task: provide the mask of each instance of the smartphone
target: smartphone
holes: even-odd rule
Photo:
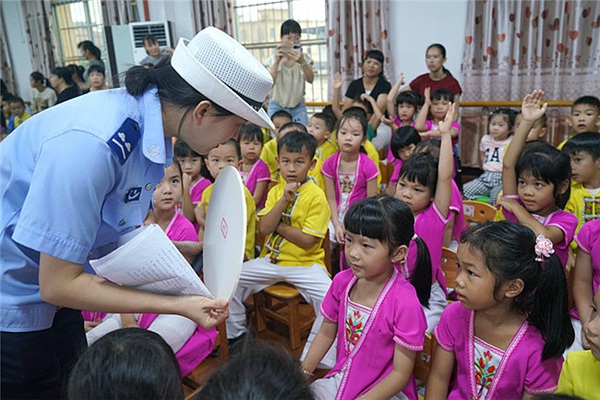
[[[301,50],[301,45],[299,44],[295,44],[292,46],[293,50],[300,52]]]

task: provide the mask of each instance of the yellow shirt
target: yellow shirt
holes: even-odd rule
[[[600,399],[600,361],[593,356],[590,350],[585,351],[576,351],[568,354],[562,368],[556,393],[571,395],[580,397],[584,399]]]
[[[255,244],[256,220],[256,206],[253,198],[248,189],[244,185],[244,190],[247,215],[247,219],[246,223],[247,229],[246,234],[245,255],[248,260],[253,259],[255,254],[254,248]],[[206,214],[214,185],[213,183],[203,191],[201,202],[200,204],[204,204],[204,211]]]
[[[593,220],[600,219],[600,190],[594,198],[590,193],[583,185],[584,184],[571,181],[571,190],[569,199],[564,209],[569,212],[573,213],[578,218],[578,224],[575,233],[579,232],[582,225],[587,222]],[[576,242],[572,241],[571,248],[574,252],[577,248]]]
[[[577,135],[575,134],[570,134],[568,138],[560,143],[557,147],[558,150],[562,150],[562,149],[568,140]],[[600,132],[598,132],[599,133],[600,135]]]
[[[326,159],[330,157],[338,151],[338,147],[336,141],[331,139],[328,139],[319,146],[316,151],[316,157],[324,163]]]
[[[261,257],[268,256],[271,263],[283,266],[310,266],[316,263],[325,267],[324,260],[324,250],[322,246],[322,240],[325,236],[331,215],[325,194],[313,181],[307,180],[298,190],[295,197],[287,206],[281,216],[281,222],[302,230],[302,232],[320,239],[310,249],[304,249],[275,232],[268,236],[261,253]],[[279,184],[269,191],[265,207],[258,213],[259,217],[266,215],[275,205],[283,195],[284,184]]]
[[[278,169],[276,158],[278,153],[277,150],[277,140],[270,140],[263,146],[260,157],[267,165],[271,173],[271,179],[275,181],[275,175]]]

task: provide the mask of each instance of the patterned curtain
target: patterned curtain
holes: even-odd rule
[[[103,21],[105,25],[124,25],[133,22],[139,22],[139,15],[136,0],[102,0],[101,4],[103,16]]]
[[[9,56],[8,46],[6,40],[6,32],[4,24],[4,15],[0,15],[0,61],[1,65],[0,72],[1,76],[9,91],[14,94],[15,90],[14,82],[15,82],[12,66],[11,60]]]
[[[489,0],[485,1],[472,1],[469,10],[463,62],[463,95],[460,100],[519,100],[534,89],[544,89],[547,99],[562,100],[573,100],[585,94],[597,95],[600,91],[600,1],[562,0],[525,0],[521,1],[505,0]]]
[[[227,0],[193,0],[193,6],[195,30],[199,31],[204,28],[209,26],[213,26],[220,29],[229,35],[233,35],[232,16],[232,2]]]
[[[385,56],[384,73],[388,80],[393,80],[393,67],[390,46],[390,41],[387,28],[389,24],[388,17],[388,1],[382,0],[326,0],[326,17],[328,33],[329,87],[329,97],[331,98],[332,77],[336,72],[340,72],[343,80],[347,84],[351,81],[362,76],[362,60],[364,55],[368,50],[375,49],[381,50]]]
[[[39,71],[45,76],[49,76],[50,70],[54,68],[58,59],[56,52],[56,48],[53,44],[51,27],[53,23],[52,9],[50,0],[20,0],[25,18],[25,27],[33,71]]]

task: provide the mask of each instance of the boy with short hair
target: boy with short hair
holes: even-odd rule
[[[28,113],[27,113],[25,108],[25,104],[22,98],[16,96],[9,98],[8,103],[10,108],[11,116],[8,121],[7,127],[9,132],[11,132],[15,129],[22,123],[26,120],[32,116]]]
[[[273,187],[269,192],[265,207],[258,214],[260,231],[267,239],[261,253],[261,257],[244,263],[238,286],[229,307],[230,316],[227,322],[227,334],[229,339],[238,339],[247,332],[246,321],[246,313],[243,301],[251,295],[277,282],[285,281],[293,284],[307,301],[314,307],[317,317],[310,334],[308,346],[319,329],[322,321],[319,310],[320,305],[331,283],[324,261],[324,251],[322,243],[327,232],[330,212],[324,192],[308,177],[308,173],[315,163],[316,139],[309,134],[301,131],[293,131],[288,133],[279,140],[277,162],[285,183]]]
[[[277,164],[276,160],[277,154],[277,143],[280,137],[280,128],[287,124],[292,122],[292,115],[288,112],[284,110],[280,110],[271,115],[271,120],[275,128],[272,132],[274,139],[269,141],[263,146],[260,157],[267,165],[271,173],[271,180],[276,180]]]
[[[547,117],[544,113],[541,118],[535,121],[528,134],[526,141],[528,142],[536,140],[544,140],[548,132],[547,127]],[[515,116],[514,130],[516,130],[522,122],[523,118],[520,112]]]
[[[575,136],[584,132],[593,132],[598,133],[600,126],[600,99],[594,96],[584,96],[579,98],[573,103],[570,116],[567,120],[568,125],[571,127],[573,133],[568,137],[570,138],[560,143],[557,147],[560,151],[567,141]]]
[[[310,134],[317,139],[318,145],[316,152],[317,158],[322,162],[337,152],[338,150],[337,144],[331,139],[331,134],[334,129],[334,122],[330,115],[323,113],[315,113],[309,120],[307,129]]]
[[[570,212],[577,216],[578,220],[576,234],[584,223],[596,219],[600,219],[600,135],[596,132],[583,132],[574,136],[565,143],[562,151],[569,156],[571,160],[572,176],[570,196],[564,210]],[[577,249],[574,241],[571,245],[572,250]]]

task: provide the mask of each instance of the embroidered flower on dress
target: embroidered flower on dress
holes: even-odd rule
[[[489,365],[492,358],[490,351],[485,351],[483,354],[483,358],[480,357],[475,363],[476,371],[476,384],[480,387],[479,392],[478,398],[480,397],[484,389],[489,389],[497,368],[493,365]]]
[[[346,339],[351,345],[355,345],[359,338],[363,330],[363,324],[364,323],[360,322],[361,316],[360,311],[354,311],[351,317],[348,318],[346,322]]]

